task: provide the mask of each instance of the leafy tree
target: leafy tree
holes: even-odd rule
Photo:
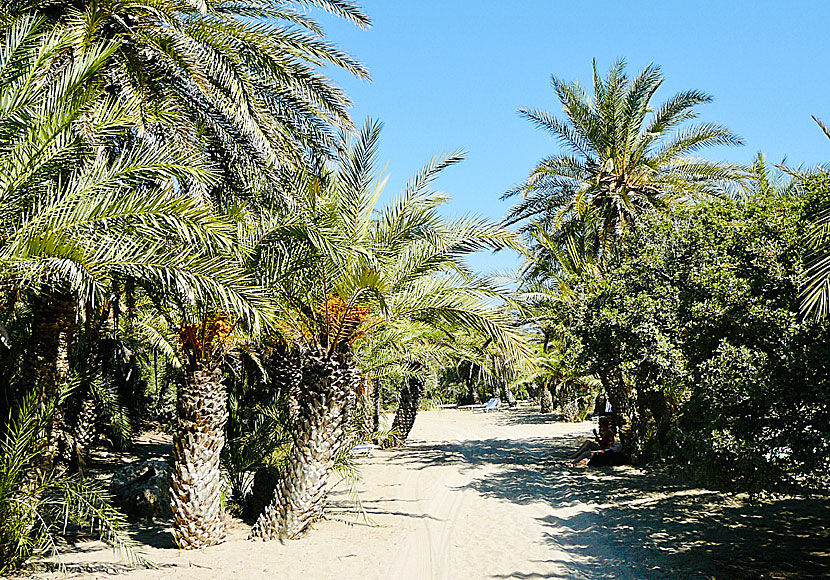
[[[651,216],[622,240],[624,255],[608,265],[605,275],[581,282],[582,297],[569,326],[582,345],[578,359],[586,369],[599,373],[617,368],[625,399],[611,402],[626,413],[630,429],[624,441],[636,461],[665,457],[684,464],[695,475],[728,488],[756,490],[792,486],[818,486],[830,460],[826,441],[828,412],[826,358],[827,324],[802,320],[799,311],[799,291],[804,275],[804,221],[818,202],[815,195],[779,190],[763,173],[742,201],[716,201],[673,210],[667,217]]]
[[[819,319],[826,318],[830,309],[830,246],[830,192],[830,175],[825,170],[811,175],[802,176],[807,188],[820,196],[820,202],[813,214],[809,216],[812,226],[808,241],[812,249],[808,259],[807,274],[804,286],[802,290],[802,310],[805,314]],[[830,129],[819,119],[813,117],[824,133],[830,138]]]

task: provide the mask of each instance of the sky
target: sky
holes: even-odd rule
[[[665,79],[653,102],[659,105],[679,90],[700,89],[715,97],[713,103],[699,107],[699,121],[721,122],[744,139],[743,147],[704,150],[708,158],[746,163],[763,151],[770,161],[810,165],[830,160],[830,142],[811,118],[811,114],[830,122],[830,2],[806,0],[791,2],[748,0],[682,2],[626,0],[569,2],[534,0],[508,2],[489,0],[357,0],[374,22],[368,31],[327,16],[320,17],[330,41],[368,66],[373,80],[365,83],[336,70],[327,73],[353,100],[352,118],[359,127],[368,116],[384,122],[379,156],[389,178],[386,194],[390,200],[410,176],[436,154],[460,149],[466,151],[466,161],[445,171],[436,186],[454,198],[446,208],[447,215],[473,213],[501,220],[512,203],[500,200],[502,194],[523,181],[539,160],[558,151],[557,142],[517,114],[520,107],[537,108],[561,115],[561,107],[550,86],[551,75],[590,87],[592,58],[604,74],[615,60],[624,57],[633,76],[651,62],[661,66]],[[474,255],[470,265],[481,271],[513,269],[520,263],[514,254]]]

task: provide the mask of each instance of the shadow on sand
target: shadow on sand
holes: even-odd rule
[[[544,540],[571,553],[573,561],[561,563],[570,569],[567,577],[599,579],[799,579],[830,578],[830,506],[826,498],[782,498],[754,503],[713,491],[694,489],[658,469],[614,468],[568,468],[556,463],[580,441],[572,435],[555,438],[512,440],[491,439],[456,443],[412,443],[395,461],[405,462],[409,468],[421,469],[434,465],[458,464],[462,470],[496,465],[500,468],[472,481],[469,486],[485,496],[521,504],[544,502],[551,506],[551,513],[540,520],[546,529]],[[493,578],[554,578],[519,569],[512,574]]]

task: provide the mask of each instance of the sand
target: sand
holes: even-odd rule
[[[488,413],[454,410],[421,412],[406,448],[359,459],[362,477],[358,492],[368,521],[357,513],[345,487],[340,483],[331,495],[329,515],[302,539],[283,543],[246,541],[249,525],[234,519],[226,544],[199,551],[177,551],[163,525],[152,526],[137,535],[148,558],[160,566],[156,569],[127,571],[116,555],[95,541],[80,544],[62,557],[71,578],[110,578],[117,572],[132,580],[239,578],[371,580],[378,579],[577,579],[830,578],[830,506],[825,498],[802,499],[782,498],[756,503],[689,486],[657,469],[613,468],[566,468],[556,461],[591,431],[592,423],[564,424],[526,408]],[[63,578],[62,573],[40,573],[40,578]]]

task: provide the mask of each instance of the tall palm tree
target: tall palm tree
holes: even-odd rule
[[[404,445],[415,422],[421,401],[425,393],[426,379],[456,360],[474,357],[469,329],[458,325],[451,328],[447,324],[439,326],[411,320],[406,315],[400,316],[391,313],[390,317],[382,324],[355,343],[355,353],[367,381],[377,390],[382,380],[392,381],[398,384],[397,406],[388,437],[382,440],[383,445],[390,447]],[[379,410],[379,391],[374,396],[375,408],[371,433],[380,431]]]
[[[130,104],[103,99],[104,87],[99,74],[116,45],[91,47],[82,58],[68,60],[64,57],[75,36],[61,27],[41,31],[42,21],[29,17],[14,26],[0,49],[0,65],[5,75],[0,95],[0,214],[10,227],[0,236],[0,284],[32,294],[32,335],[33,364],[23,365],[22,387],[38,389],[44,401],[54,399],[69,370],[69,356],[76,316],[85,313],[89,305],[107,304],[114,279],[133,279],[157,300],[173,296],[181,312],[208,310],[233,316],[240,326],[255,330],[262,324],[269,305],[232,252],[233,228],[202,199],[183,193],[181,184],[209,179],[213,174],[192,153],[135,139],[114,156],[99,144],[109,136],[129,129],[135,118]],[[182,463],[199,473],[191,490],[183,486],[179,504],[186,513],[197,513],[202,526],[212,526],[209,543],[222,534],[221,521],[214,509],[207,518],[190,504],[200,499],[199,491],[219,489],[219,470],[211,471],[215,456],[203,452],[204,439],[221,450],[223,402],[214,367],[202,365],[205,352],[213,352],[214,333],[201,341],[185,385],[177,449]],[[41,455],[41,470],[51,472],[61,420],[59,411],[53,415],[46,450]],[[207,425],[205,438],[193,437],[186,423],[207,409],[213,412],[207,423],[196,421],[198,430]],[[194,541],[182,540],[183,545],[204,545]]]
[[[171,485],[171,504],[174,520],[173,537],[180,548],[201,548],[222,542],[226,534],[222,511],[223,484],[220,469],[220,457],[225,443],[224,432],[228,414],[227,392],[223,384],[223,361],[230,344],[229,336],[233,329],[225,316],[208,317],[204,312],[200,320],[183,324],[179,331],[182,353],[183,381],[177,390],[177,419],[173,445],[174,470]]]
[[[578,82],[568,83],[557,77],[552,78],[552,87],[563,107],[564,119],[540,110],[522,108],[519,113],[560,141],[565,151],[542,160],[523,185],[504,196],[520,195],[522,199],[507,215],[507,223],[527,222],[527,230],[540,226],[551,235],[567,236],[582,230],[590,233],[588,246],[601,264],[617,235],[634,223],[640,214],[703,195],[716,195],[740,176],[741,170],[738,166],[701,159],[692,155],[705,147],[742,144],[740,138],[723,126],[715,123],[685,124],[697,116],[696,106],[711,102],[711,97],[701,91],[691,90],[678,93],[655,109],[651,101],[664,80],[659,67],[650,65],[632,79],[627,76],[625,61],[618,60],[603,79],[594,62],[593,94],[590,98]]]
[[[76,303],[102,301],[104,280],[116,264],[146,268],[139,233],[167,236],[178,227],[179,233],[190,234],[209,221],[209,211],[196,202],[170,196],[174,179],[202,179],[210,174],[186,154],[167,148],[153,150],[136,144],[110,162],[96,145],[96,139],[131,124],[133,118],[129,107],[101,101],[102,88],[97,76],[115,46],[96,46],[69,62],[63,56],[73,38],[64,31],[46,29],[40,19],[28,17],[12,23],[0,53],[3,81],[0,93],[0,212],[7,227],[0,237],[0,278],[4,286],[32,292],[31,354],[35,363],[23,366],[23,383],[44,389],[44,396],[51,396],[68,372],[68,351],[75,328]],[[168,185],[121,197],[133,180],[149,178]],[[81,124],[86,135],[75,130]]]
[[[264,187],[277,169],[298,164],[309,149],[327,153],[333,142],[332,128],[350,126],[348,97],[319,72],[318,67],[328,65],[342,68],[362,78],[369,78],[364,66],[326,40],[321,26],[301,10],[312,4],[366,28],[371,21],[354,2],[337,0],[287,1],[273,2],[208,0],[204,2],[91,0],[71,1],[12,0],[3,10],[2,19],[35,14],[66,27],[73,33],[72,53],[79,54],[101,40],[118,42],[106,69],[106,91],[113,97],[136,100],[141,106],[136,128],[162,142],[173,142],[182,147],[198,148],[210,160],[226,169],[218,176],[240,190]]]
[[[298,383],[293,386],[294,440],[287,466],[271,502],[252,530],[253,537],[292,538],[302,533],[322,512],[325,506],[329,472],[343,442],[342,435],[353,395],[362,382],[354,357],[354,343],[396,317],[431,325],[463,324],[489,334],[507,350],[521,351],[522,346],[516,335],[486,300],[503,294],[493,284],[475,277],[463,263],[463,256],[478,249],[519,245],[505,229],[473,217],[449,221],[439,217],[438,208],[448,198],[431,190],[429,186],[442,169],[460,160],[458,154],[434,160],[406,186],[397,200],[379,212],[376,207],[384,182],[374,172],[380,126],[367,122],[356,144],[344,147],[344,155],[334,170],[297,181],[301,210],[288,222],[254,237],[257,246],[251,250],[253,272],[259,272],[264,286],[270,287],[280,308],[283,334],[298,348],[301,371]]]

